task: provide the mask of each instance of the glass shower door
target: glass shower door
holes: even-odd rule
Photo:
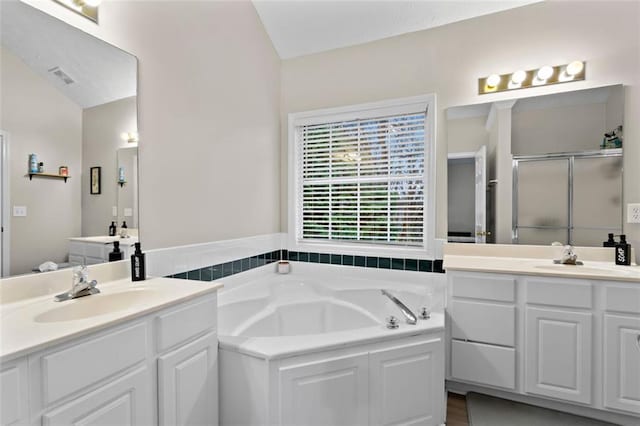
[[[513,241],[519,244],[548,245],[555,241],[567,244],[570,238],[569,207],[570,203],[569,192],[569,159],[565,158],[553,159],[519,160],[515,162],[514,179],[514,201],[515,210],[513,215],[514,225]]]

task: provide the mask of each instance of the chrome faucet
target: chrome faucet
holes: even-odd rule
[[[387,290],[382,289],[381,291],[383,295],[387,296],[390,300],[396,304],[401,311],[405,317],[408,324],[415,325],[417,322],[417,317],[407,306],[394,296],[390,294]]]
[[[72,271],[73,275],[72,288],[67,292],[56,295],[54,300],[58,302],[77,298],[94,294],[100,293],[100,289],[96,288],[97,282],[96,280],[89,281],[88,276],[88,271],[86,266],[83,265],[74,267]]]

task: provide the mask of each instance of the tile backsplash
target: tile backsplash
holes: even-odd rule
[[[435,260],[412,259],[334,254],[310,252],[289,251],[285,249],[280,249],[252,256],[216,264],[170,275],[167,277],[193,280],[212,281],[282,260],[287,260],[299,262],[352,266],[383,269],[424,272],[444,273],[441,259]]]

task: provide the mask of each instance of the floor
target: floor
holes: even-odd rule
[[[467,414],[467,409],[465,396],[449,392],[447,402],[447,407],[446,426],[469,426]]]

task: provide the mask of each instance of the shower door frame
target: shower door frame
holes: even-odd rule
[[[567,160],[568,166],[568,194],[567,198],[568,208],[567,212],[568,218],[567,227],[567,238],[568,244],[573,244],[573,184],[574,164],[576,158],[592,158],[623,157],[623,148],[612,149],[576,152],[555,153],[531,155],[513,156],[512,161],[512,244],[519,244],[519,228],[534,229],[563,229],[566,227],[540,226],[518,226],[518,170],[520,162],[542,161],[555,160]],[[623,225],[623,212],[620,219],[620,229]],[[622,169],[621,176],[624,177],[624,169]],[[623,193],[623,189],[621,186],[620,190],[621,196]]]

